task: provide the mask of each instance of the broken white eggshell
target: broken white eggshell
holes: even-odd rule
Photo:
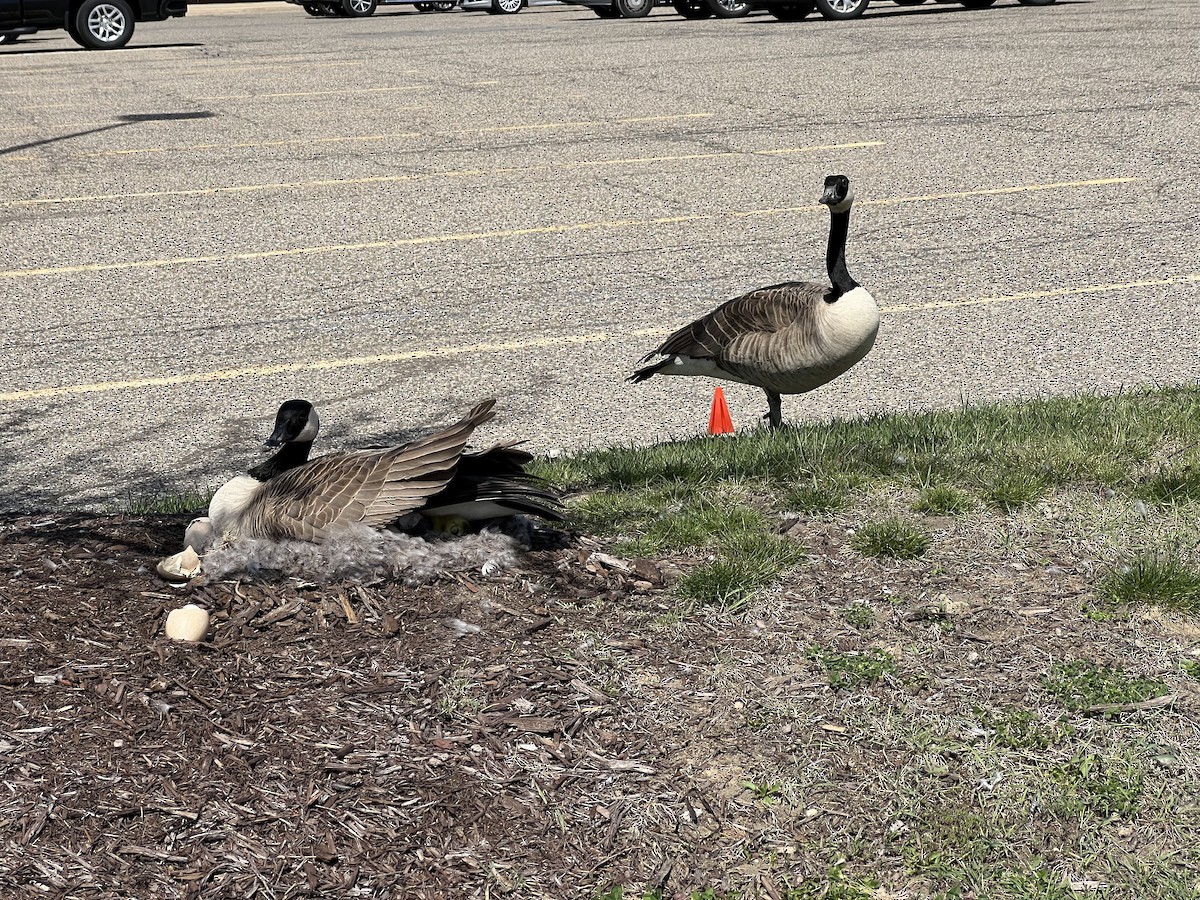
[[[207,634],[210,620],[209,613],[204,609],[194,604],[189,604],[172,611],[168,614],[165,626],[165,632],[168,638],[178,641],[189,641],[194,642],[202,640]]]
[[[199,573],[201,569],[201,561],[196,551],[189,545],[182,551],[160,561],[156,567],[157,573],[165,580],[175,583],[186,582]]]

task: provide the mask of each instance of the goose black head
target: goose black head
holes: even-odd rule
[[[311,443],[316,437],[319,429],[319,418],[313,405],[306,400],[294,399],[283,403],[276,416],[275,429],[266,441],[266,447],[277,447],[283,444],[297,442]]]
[[[831,212],[843,212],[849,209],[854,197],[852,188],[849,179],[844,175],[828,175],[824,183],[824,191],[819,202],[830,207]]]

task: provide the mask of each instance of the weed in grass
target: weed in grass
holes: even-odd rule
[[[923,531],[910,523],[898,518],[892,518],[865,525],[854,536],[853,546],[865,555],[907,559],[918,557],[929,548],[929,539]]]
[[[879,881],[873,879],[851,880],[843,871],[844,862],[839,862],[830,868],[826,878],[810,877],[797,884],[790,884],[783,893],[785,900],[872,900],[878,896]]]
[[[743,781],[742,786],[751,791],[755,799],[761,802],[765,805],[770,805],[780,798],[781,788],[779,784],[775,783],[766,783],[760,784],[750,781]]]
[[[1067,880],[1061,875],[1057,875],[1040,866],[1029,870],[1005,872],[1001,879],[1001,883],[1006,890],[1006,895],[1014,900],[1078,900],[1081,895],[1074,891]]]
[[[1200,501],[1200,470],[1190,466],[1184,467],[1158,473],[1141,486],[1137,492],[1142,499],[1158,504],[1168,504]]]
[[[864,602],[855,602],[842,611],[842,617],[853,627],[859,630],[868,630],[873,627],[875,620],[875,613],[871,606]]]
[[[1137,813],[1143,789],[1144,779],[1142,770],[1130,760],[1106,761],[1095,755],[1081,752],[1067,762],[1051,768],[1050,775],[1064,790],[1075,794],[1085,807],[1102,816],[1120,815],[1127,818]]]
[[[597,900],[625,900],[625,889],[623,885],[614,885],[602,891],[597,894]],[[663,892],[659,889],[649,889],[641,895],[640,900],[663,900]]]
[[[1013,707],[1007,707],[999,711],[977,711],[982,727],[992,732],[992,739],[998,746],[1010,749],[1023,749],[1044,750],[1071,732],[1070,726],[1062,721],[1052,730],[1043,727],[1038,723],[1036,714],[1030,710]]]
[[[984,486],[982,493],[984,500],[993,506],[1006,512],[1018,509],[1044,496],[1048,486],[1046,480],[1040,473],[1019,469],[1005,469],[996,474],[994,478]]]
[[[772,584],[777,578],[804,558],[804,552],[800,545],[786,538],[766,532],[743,531],[730,534],[719,547],[717,559],[687,574],[678,583],[677,592],[683,599],[706,605],[717,605],[736,611],[742,608],[757,591]]]
[[[171,494],[152,494],[129,497],[126,502],[127,513],[131,515],[160,515],[190,513],[200,514],[206,511],[214,492],[211,488]]]
[[[831,686],[836,689],[849,688],[876,682],[885,675],[895,673],[897,669],[895,659],[887,652],[873,648],[859,653],[842,653],[818,647],[812,647],[807,653],[808,658],[818,662],[825,671]]]
[[[1067,708],[1077,712],[1083,712],[1098,706],[1133,704],[1164,695],[1168,692],[1166,684],[1153,679],[1132,677],[1117,668],[1104,666],[1088,660],[1076,660],[1055,665],[1043,682],[1044,687],[1061,701]]]
[[[1196,680],[1200,681],[1200,661],[1184,661],[1181,665],[1181,671],[1186,675]]]
[[[958,515],[968,510],[971,505],[970,497],[961,490],[949,485],[935,485],[923,489],[914,507],[915,511],[930,515]]]
[[[1159,555],[1143,554],[1104,576],[1097,586],[1097,592],[1101,599],[1111,604],[1142,605],[1154,605],[1186,612],[1200,612],[1200,574],[1173,555]]]

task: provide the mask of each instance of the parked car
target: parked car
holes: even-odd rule
[[[796,21],[803,19],[814,11],[818,11],[823,18],[838,20],[857,18],[865,12],[872,0],[748,0],[754,7],[766,7],[772,15],[781,20]],[[997,0],[934,0],[939,3],[956,2],[967,8],[980,9],[992,6]],[[1017,0],[1024,5],[1043,6],[1053,4],[1057,0]],[[926,0],[892,0],[899,6],[915,6],[926,2]]]
[[[63,29],[80,45],[89,49],[113,49],[123,47],[133,35],[135,22],[156,21],[187,15],[187,0],[0,0],[0,44],[10,44],[21,36],[44,30]]]
[[[747,15],[751,6],[744,0],[565,0],[565,2],[588,7],[600,18],[637,18],[649,15],[656,5],[669,5],[680,15],[689,19],[700,19],[712,17],[725,18],[735,18]]]
[[[515,14],[528,5],[528,0],[485,0],[481,3],[477,0],[287,0],[287,2],[302,6],[308,14],[314,16],[363,17],[373,15],[379,5],[393,5],[410,4],[420,11],[450,11],[461,4],[464,8],[481,6],[490,14]]]

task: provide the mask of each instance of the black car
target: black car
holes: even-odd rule
[[[88,49],[112,49],[124,46],[132,36],[135,22],[156,21],[186,15],[188,0],[0,0],[0,44],[12,43],[21,35],[43,30],[65,29],[76,42]]]

